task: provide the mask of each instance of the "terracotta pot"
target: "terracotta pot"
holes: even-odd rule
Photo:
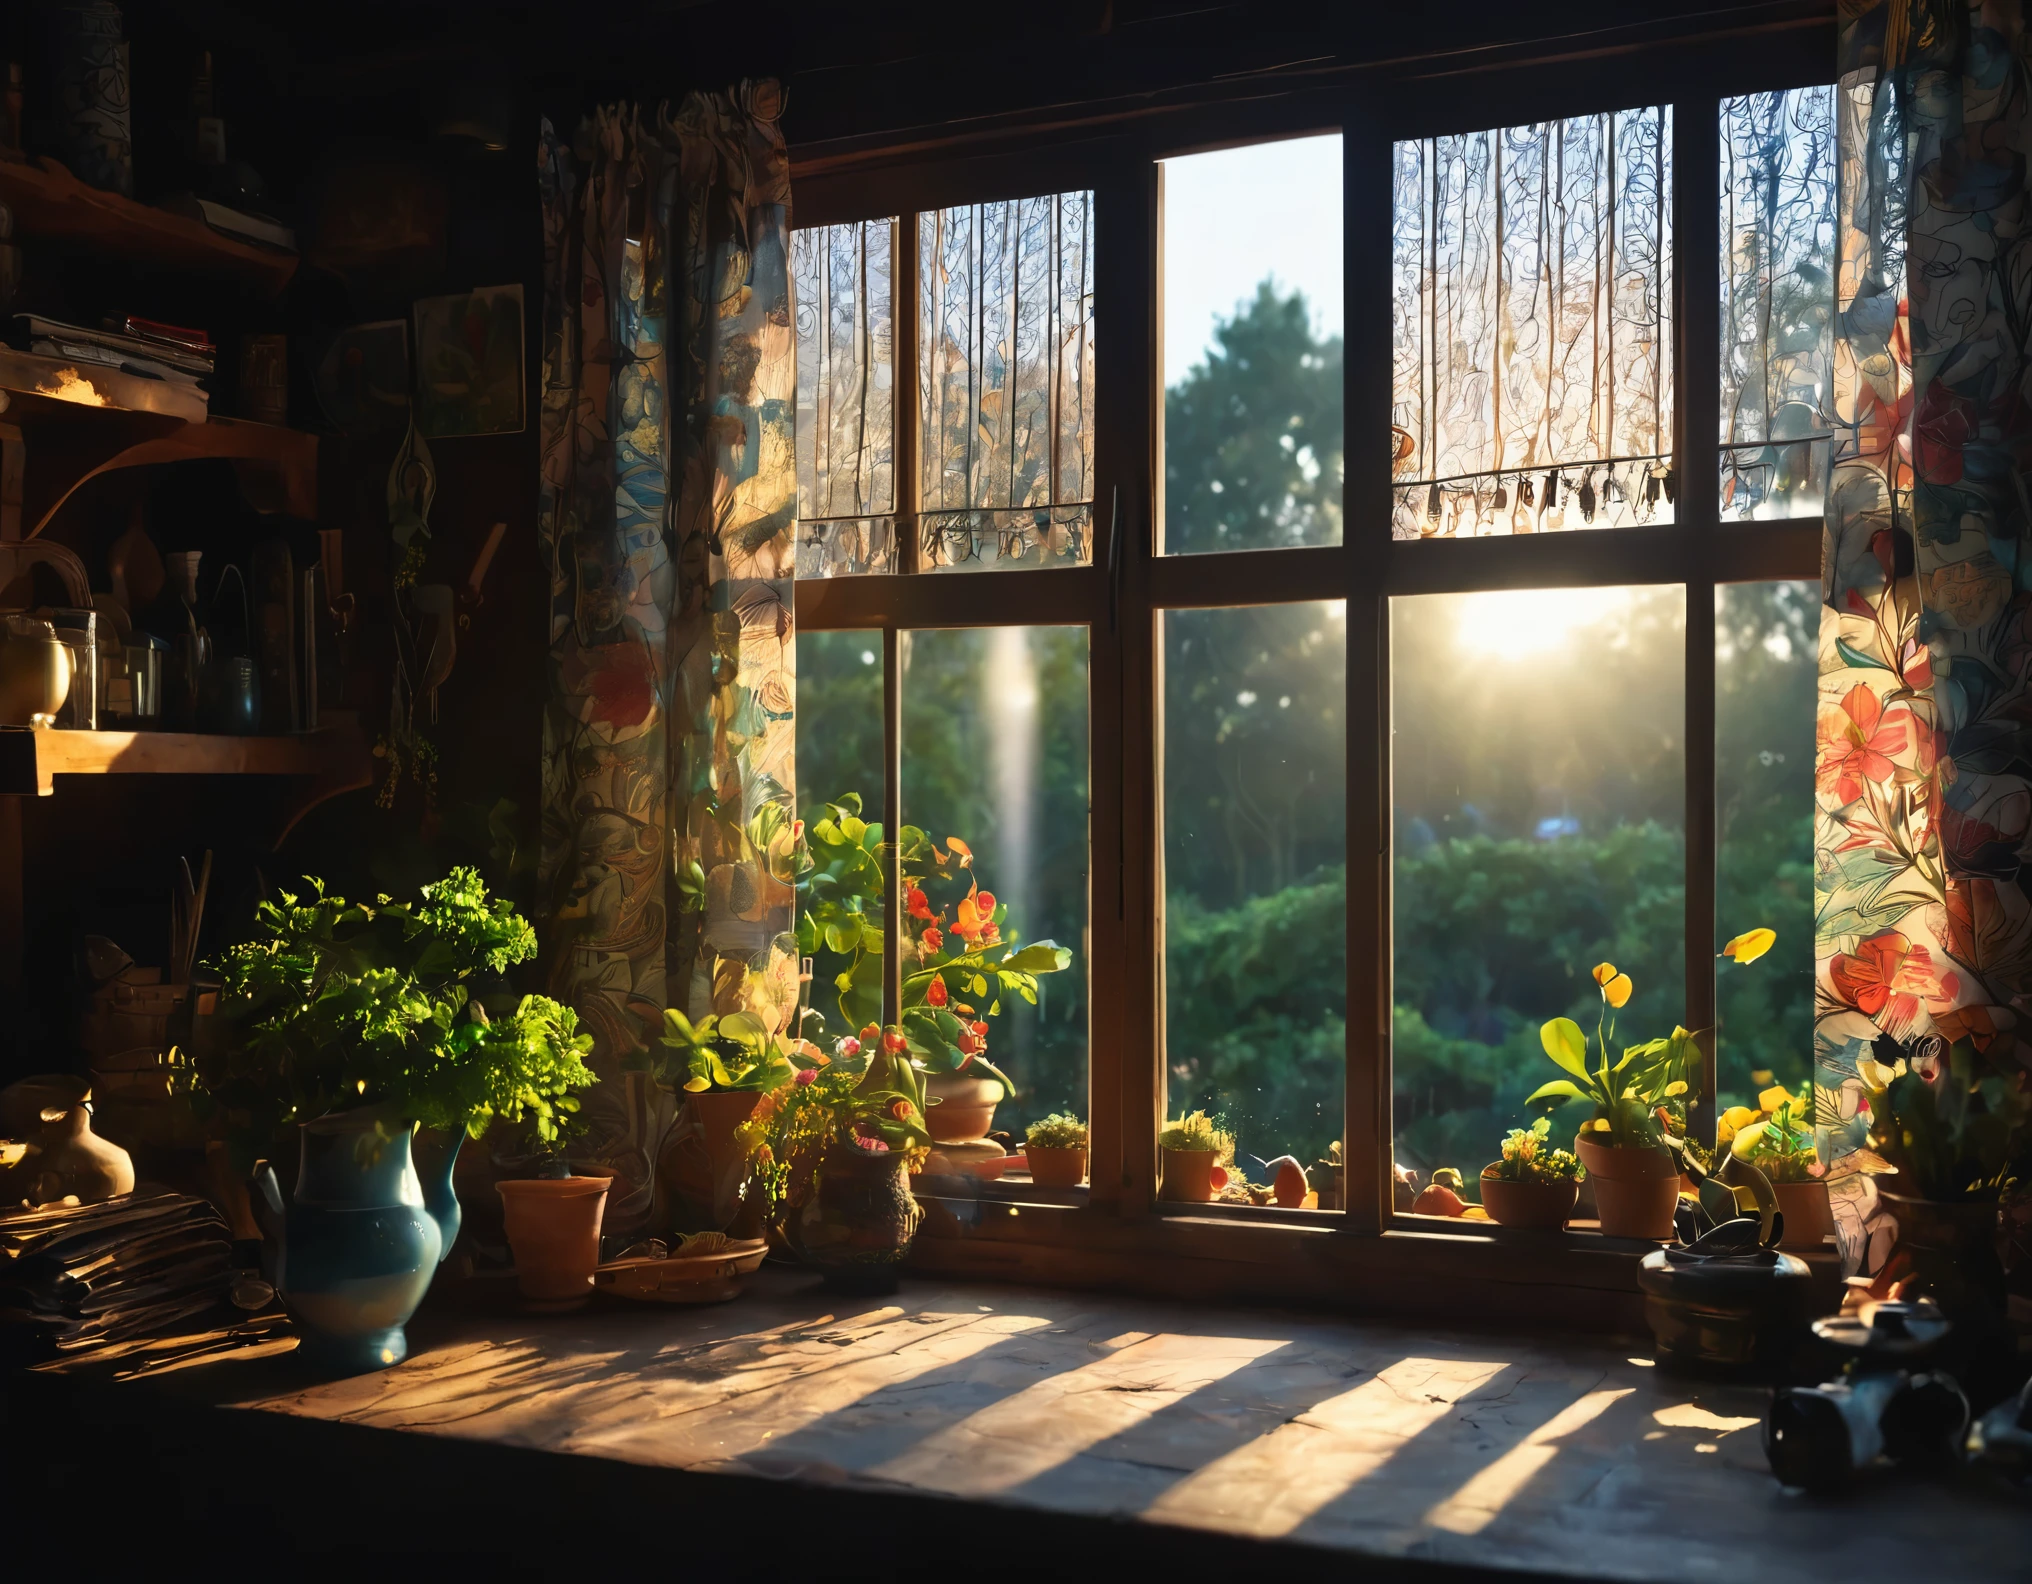
[[[2006,1308],[2006,1283],[1999,1253],[2001,1218],[1998,1199],[1942,1201],[1908,1197],[1881,1189],[1879,1197],[1898,1222],[1897,1251],[1907,1255],[1924,1292],[1935,1299],[1950,1319],[1981,1325],[1992,1323]]]
[[[1161,1174],[1158,1197],[1166,1201],[1196,1203],[1211,1202],[1227,1180],[1226,1170],[1216,1164],[1217,1158],[1214,1151],[1185,1151],[1161,1148]]]
[[[906,1162],[895,1153],[869,1154],[855,1147],[835,1144],[821,1164],[812,1196],[786,1218],[783,1229],[785,1240],[800,1258],[823,1273],[827,1287],[859,1296],[896,1291],[898,1267],[906,1257],[924,1212],[911,1193]]]
[[[1085,1146],[1052,1148],[1028,1145],[1025,1152],[1032,1180],[1038,1186],[1061,1188],[1076,1188],[1085,1180],[1089,1153]]]
[[[579,1308],[591,1297],[599,1253],[600,1231],[611,1178],[574,1176],[560,1179],[502,1181],[496,1185],[503,1201],[506,1234],[515,1257],[518,1287],[533,1307],[558,1310]]]
[[[1672,1154],[1662,1146],[1631,1148],[1597,1144],[1584,1133],[1576,1138],[1576,1150],[1593,1184],[1601,1231],[1604,1235],[1668,1241],[1674,1236],[1673,1219],[1680,1188],[1679,1168]]]
[[[1579,1191],[1578,1179],[1550,1181],[1515,1181],[1494,1176],[1495,1165],[1484,1169],[1480,1180],[1481,1202],[1490,1219],[1503,1226],[1562,1229],[1573,1214]]]
[[[932,1074],[926,1078],[927,1124],[934,1143],[968,1142],[984,1138],[992,1126],[993,1114],[1004,1093],[1003,1085],[994,1078],[976,1078],[959,1075]]]
[[[1822,1180],[1771,1184],[1785,1223],[1778,1247],[1787,1251],[1809,1251],[1822,1249],[1824,1239],[1835,1231],[1826,1182]]]
[[[717,1174],[737,1153],[734,1136],[737,1129],[749,1119],[761,1099],[760,1091],[725,1090],[690,1094],[685,1100],[702,1127],[707,1151]]]

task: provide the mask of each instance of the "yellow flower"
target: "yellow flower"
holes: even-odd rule
[[[1675,1080],[1668,1084],[1664,1092],[1667,1098],[1679,1096],[1688,1092],[1689,1084],[1683,1080]]]
[[[1731,1154],[1741,1157],[1747,1156],[1770,1125],[1767,1121],[1760,1119],[1747,1124],[1735,1133],[1731,1147]]]
[[[698,1093],[706,1091],[711,1088],[710,1079],[698,1076],[694,1076],[686,1081],[683,1087],[684,1091],[690,1093]]]
[[[1618,971],[1614,964],[1606,961],[1597,965],[1592,971],[1593,978],[1598,986],[1604,986],[1617,975]]]
[[[1627,1003],[1633,991],[1633,981],[1626,973],[1616,973],[1602,985],[1602,995],[1611,1007],[1619,1009]]]
[[[1773,1082],[1774,1076],[1770,1069],[1757,1069],[1751,1073],[1752,1082],[1761,1087],[1768,1086]]]
[[[1599,1132],[1611,1132],[1611,1124],[1607,1118],[1595,1118],[1591,1124],[1592,1130]]]
[[[1782,1107],[1793,1102],[1792,1092],[1780,1085],[1774,1085],[1759,1092],[1758,1101],[1763,1111],[1774,1115]]]
[[[1741,1128],[1759,1120],[1761,1113],[1746,1106],[1737,1105],[1727,1109],[1717,1121],[1716,1136],[1718,1145],[1729,1144]]]
[[[1734,937],[1724,947],[1719,955],[1732,958],[1742,965],[1746,965],[1768,952],[1775,943],[1776,933],[1768,928],[1759,927]]]

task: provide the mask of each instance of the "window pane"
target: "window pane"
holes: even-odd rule
[[[1290,1154],[1309,1170],[1342,1135],[1346,1004],[1345,601],[1165,613],[1164,817],[1167,1116],[1202,1110],[1224,1118],[1242,1175],[1267,1187],[1262,1163]]]
[[[1436,1166],[1459,1168],[1472,1197],[1507,1128],[1530,1125],[1525,1097],[1559,1073],[1541,1052],[1540,1023],[1567,1014],[1593,1035],[1601,1005],[1590,969],[1608,960],[1633,977],[1636,991],[1618,1017],[1617,1046],[1666,1034],[1684,1018],[1684,593],[1679,589],[1605,588],[1405,597],[1392,601],[1394,751],[1394,1129],[1397,1161],[1427,1180]],[[1554,1137],[1570,1140],[1579,1119],[1554,1117]]]
[[[797,455],[800,523],[799,577],[894,571],[892,252],[894,219],[794,230],[792,268],[797,314]]]
[[[878,633],[805,631],[797,639],[799,716],[796,740],[799,816],[810,828],[828,817],[828,805],[861,808],[855,817],[874,827],[882,823],[884,793],[882,644]],[[801,945],[812,966],[805,1005],[817,1014],[804,1019],[803,1035],[818,1042],[848,1034],[881,1015],[881,955],[857,950],[857,944],[873,947],[879,940],[883,917],[879,894],[864,870],[842,888],[821,877],[837,858],[822,843],[812,843],[821,867],[803,880],[798,900]],[[857,914],[874,933],[874,939],[855,943],[850,923]],[[864,844],[871,852],[879,835]]]
[[[1670,234],[1670,113],[1662,106],[1395,144],[1393,447],[1395,538],[1494,535],[1672,521],[1673,502]]]
[[[1339,544],[1342,540],[1343,416],[1342,138],[1335,135],[1268,143],[1163,161],[1165,458],[1164,549],[1171,553]]]
[[[1038,977],[1035,1005],[991,980],[966,991],[956,984],[950,1003],[989,1025],[986,1056],[1016,1087],[995,1111],[994,1123],[1020,1149],[1024,1124],[1059,1110],[1087,1118],[1088,640],[1084,627],[914,631],[906,635],[903,681],[903,864],[925,893],[925,917],[907,921],[906,1007],[914,1000],[907,979],[926,959],[920,948],[927,924],[939,929],[946,954],[962,932],[960,902],[976,886],[997,900],[999,944],[1025,946],[1048,941],[1070,950],[1070,966]],[[930,855],[931,846],[948,858],[942,865]]]
[[[1080,192],[941,210],[920,215],[922,462],[921,565],[932,570],[1085,564],[1093,557],[1093,194]]]
[[[1720,501],[1724,516],[1747,519],[1821,514],[1831,451],[1836,257],[1835,218],[1837,154],[1831,85],[1725,99],[1721,107],[1721,326]]]
[[[1776,931],[1776,945],[1754,965],[1717,962],[1719,1106],[1756,1105],[1758,1093],[1775,1081],[1795,1091],[1812,1071],[1814,963],[1814,776],[1819,584],[1773,581],[1717,588],[1716,704],[1718,849],[1716,949],[1732,936],[1759,926]]]

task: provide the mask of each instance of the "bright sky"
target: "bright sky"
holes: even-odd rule
[[[1174,384],[1211,344],[1215,320],[1228,318],[1266,276],[1274,276],[1280,291],[1302,289],[1312,310],[1315,333],[1336,335],[1342,331],[1342,140],[1338,134],[1268,143],[1164,161],[1165,385]]]

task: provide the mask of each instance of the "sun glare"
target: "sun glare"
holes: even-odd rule
[[[1583,588],[1575,589],[1496,591],[1459,596],[1457,640],[1464,649],[1493,656],[1516,657],[1550,653],[1609,616],[1629,608],[1634,591],[1622,588]]]

